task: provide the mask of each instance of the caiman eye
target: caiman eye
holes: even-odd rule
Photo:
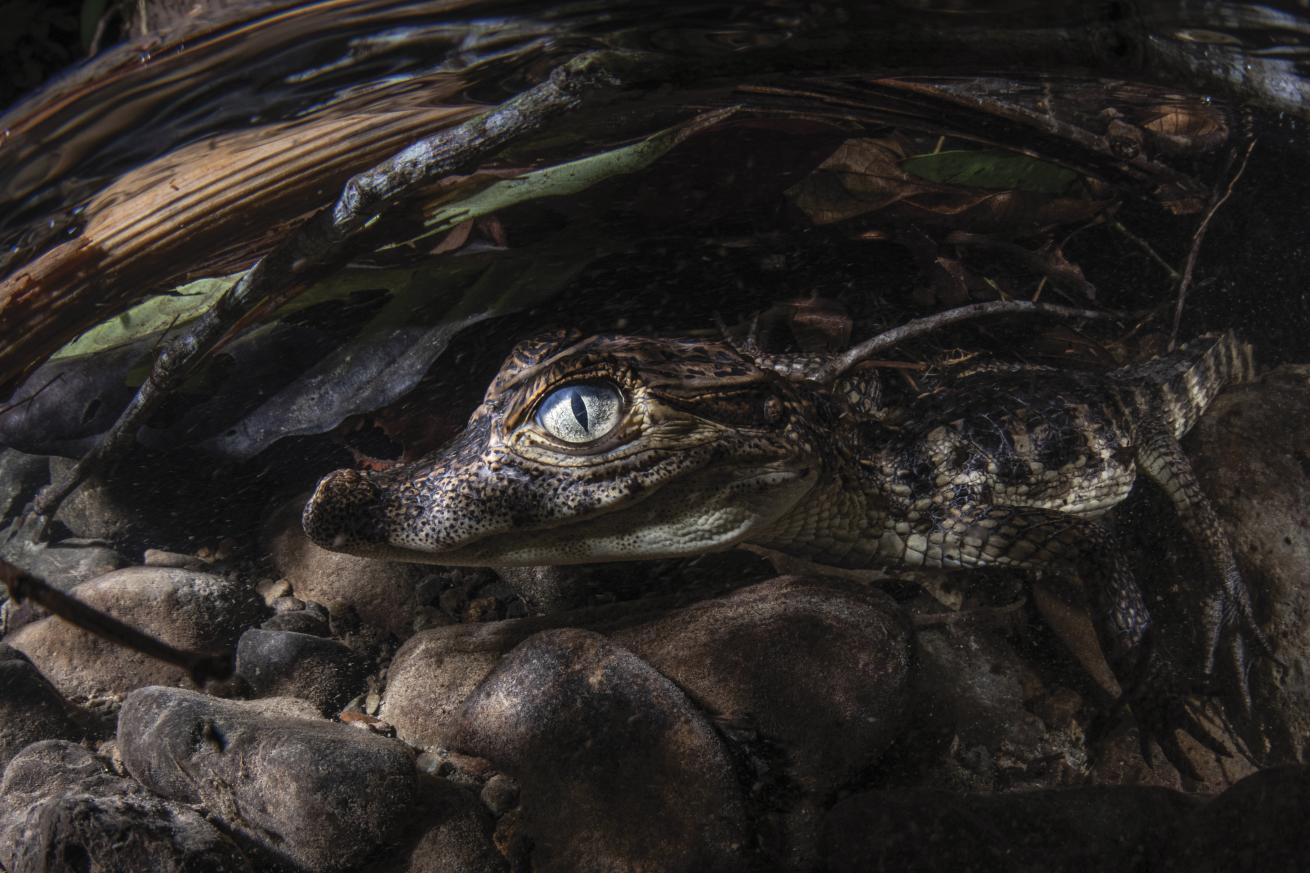
[[[537,424],[554,437],[569,443],[587,443],[603,437],[617,425],[622,411],[622,396],[615,386],[602,383],[582,383],[559,388],[547,396],[538,410],[536,418]]]

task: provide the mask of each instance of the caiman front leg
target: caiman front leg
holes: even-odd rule
[[[1177,683],[1173,674],[1154,652],[1152,619],[1125,555],[1112,530],[1097,520],[1053,510],[1002,505],[969,510],[949,505],[930,515],[930,524],[905,537],[883,538],[888,556],[907,563],[944,567],[1002,566],[1076,576],[1083,582],[1093,609],[1092,619],[1108,661],[1124,689],[1122,700],[1134,713],[1145,750],[1149,738],[1155,740],[1171,763],[1187,774],[1195,772],[1174,735],[1180,728],[1217,753],[1223,749],[1186,706],[1187,688]]]
[[[1201,488],[1189,461],[1171,431],[1162,423],[1138,428],[1136,443],[1136,458],[1139,469],[1169,497],[1182,526],[1204,559],[1208,578],[1201,600],[1200,633],[1202,680],[1209,682],[1214,678],[1217,657],[1222,649],[1244,711],[1249,715],[1252,707],[1248,678],[1247,640],[1252,641],[1263,654],[1271,656],[1271,647],[1255,619],[1248,590],[1237,567],[1228,537],[1211,504]]]

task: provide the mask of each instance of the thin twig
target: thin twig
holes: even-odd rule
[[[930,368],[927,363],[907,361],[875,359],[861,361],[856,368],[879,368],[903,370],[918,371],[924,371]]]
[[[1178,271],[1167,261],[1145,240],[1135,234],[1119,221],[1111,221],[1109,226],[1142,249],[1145,253],[1168,273],[1172,281],[1179,282],[1181,277]]]
[[[1037,303],[1025,300],[1010,300],[970,304],[917,319],[886,331],[856,346],[834,359],[816,374],[814,381],[829,384],[866,358],[906,341],[935,332],[953,324],[979,318],[1011,314],[1032,314],[1066,318],[1110,319],[1124,317],[1124,313],[1081,309],[1053,304]]]
[[[64,373],[60,372],[49,379],[38,389],[26,397],[0,408],[0,416],[4,415],[16,409],[34,402],[37,397],[53,385],[58,381],[63,378]]]
[[[1047,275],[1042,275],[1031,299],[1031,301],[1035,303],[1039,301],[1041,295],[1047,283],[1049,278]]]
[[[1256,143],[1253,137],[1248,143],[1240,162],[1224,190],[1220,193],[1217,187],[1213,193],[1206,212],[1193,235],[1191,245],[1181,278],[1179,282],[1169,345],[1170,352],[1176,348],[1184,306],[1192,280],[1201,245],[1213,217],[1229,198],[1243,173]],[[1228,165],[1233,165],[1231,156]]]
[[[43,522],[34,528],[43,537],[49,520],[66,497],[91,474],[126,452],[150,414],[245,314],[262,301],[293,294],[317,270],[344,259],[349,241],[384,213],[391,204],[407,199],[435,180],[472,169],[507,146],[541,129],[549,122],[589,104],[602,105],[632,85],[650,82],[665,68],[636,53],[596,52],[577,56],[556,69],[544,81],[478,117],[414,143],[373,168],[350,179],[334,204],[311,217],[255,264],[182,334],[169,342],[156,360],[151,373],[101,441],[59,480],[45,487],[35,500],[35,512]]]
[[[946,243],[959,246],[969,246],[999,252],[1015,258],[1033,270],[1051,279],[1053,283],[1077,289],[1090,301],[1096,301],[1096,287],[1082,275],[1080,270],[1063,260],[1062,255],[1058,258],[1049,251],[1033,251],[1017,244],[964,231],[954,231],[946,236]]]
[[[73,625],[113,643],[130,648],[151,657],[185,669],[197,684],[204,684],[208,679],[228,679],[233,673],[233,653],[229,651],[206,653],[178,649],[76,599],[37,577],[10,563],[0,560],[0,577],[15,602],[30,600]]]

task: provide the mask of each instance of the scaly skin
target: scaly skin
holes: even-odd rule
[[[1001,366],[953,378],[901,408],[873,410],[874,392],[854,379],[830,389],[806,379],[806,359],[774,359],[718,342],[557,334],[520,345],[502,367],[464,433],[443,451],[414,464],[375,473],[340,470],[322,479],[303,513],[306,533],[321,546],[351,553],[422,562],[500,566],[665,558],[753,544],[822,564],[849,568],[1002,566],[1077,575],[1091,593],[1098,632],[1143,727],[1158,735],[1172,760],[1180,756],[1166,720],[1202,737],[1201,727],[1177,705],[1183,681],[1171,674],[1180,659],[1199,666],[1199,679],[1211,678],[1217,652],[1226,655],[1245,702],[1245,641],[1264,646],[1227,539],[1177,443],[1224,385],[1252,376],[1251,349],[1229,334],[1206,338],[1172,355],[1107,373]],[[1126,497],[1141,471],[1165,490],[1211,571],[1201,595],[1199,650],[1158,656],[1148,642],[1153,626],[1133,574],[1101,515]],[[616,426],[592,442],[572,445],[548,433],[536,418],[543,399],[562,386],[604,383],[618,388],[623,402]]]

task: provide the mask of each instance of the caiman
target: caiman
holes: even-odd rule
[[[1178,443],[1220,390],[1253,375],[1252,349],[1229,333],[1204,337],[1167,356],[1106,372],[998,365],[954,378],[902,405],[879,409],[875,392],[855,378],[829,387],[806,378],[820,359],[758,355],[726,341],[558,334],[520,344],[507,359],[462,434],[443,450],[423,460],[377,472],[339,470],[321,479],[303,514],[304,529],[313,541],[329,549],[406,561],[489,566],[587,563],[687,556],[749,544],[822,565],[849,568],[999,566],[1077,576],[1088,593],[1094,625],[1141,727],[1175,757],[1173,727],[1206,734],[1179,698],[1215,677],[1220,658],[1247,706],[1247,645],[1266,648],[1227,537]],[[1150,614],[1125,554],[1100,516],[1127,497],[1140,473],[1160,487],[1207,565],[1207,576],[1195,592],[1195,626],[1185,630],[1186,651],[1161,654]]]

